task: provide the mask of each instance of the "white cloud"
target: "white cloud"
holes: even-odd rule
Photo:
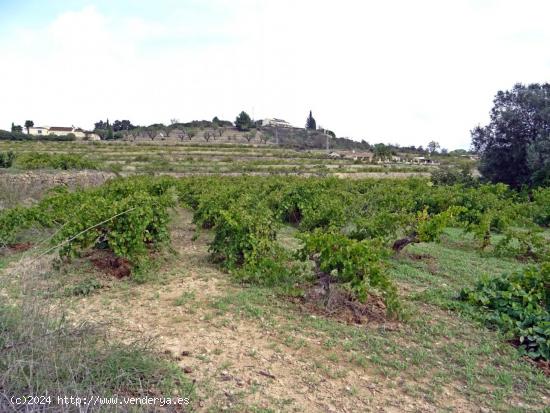
[[[235,1],[211,0],[197,3],[212,10],[194,13],[178,8],[176,1],[161,19],[129,11],[126,17],[115,17],[102,9],[91,6],[75,11],[68,11],[37,28],[20,28],[7,39],[0,40],[0,54],[10,65],[0,64],[2,96],[12,96],[1,101],[0,126],[7,127],[12,121],[21,122],[29,118],[44,124],[77,124],[87,127],[100,118],[127,118],[136,123],[167,122],[172,116],[184,120],[218,116],[231,119],[243,108],[257,117],[278,116],[301,126],[310,108],[319,124],[334,130],[340,135],[366,140],[421,145],[435,138],[445,147],[468,147],[470,128],[487,120],[493,95],[500,89],[512,87],[515,82],[548,82],[550,26],[546,24],[550,3],[540,0],[467,1],[443,2],[434,0],[342,1]]]

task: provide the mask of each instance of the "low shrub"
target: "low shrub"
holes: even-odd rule
[[[99,169],[99,163],[87,159],[80,155],[72,154],[55,154],[32,152],[19,154],[16,161],[16,166],[22,169],[37,169],[48,168],[65,170],[74,169]]]
[[[274,203],[277,216],[284,222],[295,224],[299,224],[300,229],[305,230],[312,230],[316,228],[320,228],[327,229],[331,227],[340,227],[346,222],[347,208],[353,201],[347,192],[334,188],[330,188],[315,187],[306,182],[290,186],[282,191],[270,201]],[[335,181],[326,181],[327,186]]]
[[[336,233],[316,231],[312,233],[306,233],[298,236],[305,243],[297,255],[302,259],[309,259],[315,262],[318,272],[327,277],[334,277],[336,281],[346,288],[348,288],[359,301],[363,302],[367,300],[369,292],[373,290],[381,294],[386,305],[387,311],[390,315],[398,315],[400,308],[397,291],[386,270],[385,260],[388,256],[388,251],[380,240],[373,239],[358,241]]]
[[[68,133],[70,134],[64,135],[49,134],[47,135],[36,135],[32,137],[33,140],[44,141],[59,141],[63,142],[74,141],[76,140],[76,136],[72,133]]]
[[[15,159],[15,154],[11,151],[7,151],[9,152],[0,152],[0,168],[10,168],[12,165]]]
[[[538,266],[527,267],[524,271],[507,274],[494,278],[485,277],[472,289],[466,289],[461,292],[460,298],[485,310],[482,317],[491,325],[497,326],[506,334],[512,338],[517,339],[520,352],[533,359],[541,359],[550,360],[550,263],[546,262]]]
[[[431,181],[436,185],[450,185],[461,184],[467,186],[474,186],[478,181],[476,178],[472,177],[468,165],[460,167],[446,166],[442,166],[433,170],[431,173]]]
[[[533,193],[533,218],[536,223],[540,225],[546,226],[550,226],[550,188],[538,188]]]
[[[495,253],[499,256],[512,256],[518,259],[530,259],[536,261],[542,260],[550,256],[550,243],[544,236],[541,229],[537,227],[533,227],[528,229],[507,228],[503,233],[503,237],[495,246]]]
[[[59,229],[51,239],[51,244],[59,246],[59,254],[63,257],[75,257],[82,251],[92,247],[100,247],[109,249],[117,256],[127,259],[136,267],[146,266],[149,250],[169,241],[169,235],[167,226],[169,219],[168,208],[175,206],[178,199],[171,178],[157,179],[145,177],[137,177],[132,179],[119,179],[111,181],[101,187],[82,189],[72,192],[62,188],[58,189],[32,207],[18,207],[0,212],[0,244],[9,244],[20,231],[34,225]]]
[[[245,266],[248,267],[256,265],[260,260],[264,260],[273,255],[276,236],[276,225],[271,211],[266,207],[258,204],[251,199],[247,202],[241,198],[239,204],[230,205],[227,209],[219,210],[213,217],[214,238],[210,245],[210,250],[218,260],[222,262],[224,267],[230,270]]]
[[[306,282],[310,280],[312,275],[310,266],[303,262],[295,260],[290,253],[277,245],[274,245],[269,255],[259,257],[246,263],[243,267],[233,271],[233,276],[237,281],[245,283],[269,287],[275,287],[283,289],[285,293],[300,291],[301,286]]]
[[[351,238],[358,240],[373,238],[379,238],[384,239],[387,243],[391,240],[395,240],[397,232],[403,227],[410,218],[405,214],[386,211],[379,211],[366,215],[367,214],[362,215],[349,224],[345,229],[346,234]]]
[[[68,296],[87,296],[93,294],[97,290],[102,288],[101,282],[100,284],[96,279],[90,278],[81,281],[76,284],[65,289],[65,294]]]
[[[32,140],[32,136],[21,132],[12,132],[4,130],[0,130],[0,140],[19,141],[28,140]]]

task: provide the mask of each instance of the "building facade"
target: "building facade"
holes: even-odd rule
[[[57,135],[63,135],[74,134],[76,139],[86,140],[90,140],[95,141],[100,140],[100,136],[95,133],[90,131],[86,131],[80,128],[76,128],[73,126],[69,127],[47,126],[34,126],[29,128],[29,134],[36,136]]]

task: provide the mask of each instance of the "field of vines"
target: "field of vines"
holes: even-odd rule
[[[96,142],[50,142],[46,145],[41,142],[12,142],[0,141],[0,168],[11,168],[5,172],[17,172],[40,169],[49,170],[76,170],[89,169],[109,171],[125,175],[141,173],[152,174],[162,173],[176,176],[222,174],[231,175],[245,174],[272,175],[298,174],[303,175],[323,176],[335,174],[343,174],[355,177],[360,177],[366,174],[382,175],[399,174],[404,177],[411,175],[427,175],[434,169],[432,166],[400,163],[396,164],[382,164],[357,161],[351,158],[329,158],[324,150],[296,150],[270,145],[250,145],[219,143],[182,143],[168,144],[160,142],[145,142],[134,144],[116,142],[112,143]],[[2,154],[6,157],[11,153],[10,165],[2,164]],[[443,162],[467,161],[450,157],[442,157]]]
[[[499,184],[436,185],[425,179],[348,181],[334,178],[262,177],[141,177],[114,179],[99,187],[75,190],[55,189],[35,205],[4,210],[0,214],[0,244],[13,245],[29,227],[51,230],[50,245],[44,252],[58,251],[63,263],[91,249],[105,249],[129,264],[134,281],[145,282],[154,252],[170,246],[169,223],[176,216],[170,212],[180,207],[192,212],[198,238],[202,232],[210,232],[209,251],[212,259],[237,282],[269,287],[286,297],[298,296],[315,284],[326,291],[337,290],[351,302],[366,303],[376,298],[383,301],[387,319],[406,319],[398,283],[390,274],[391,258],[403,253],[413,244],[438,243],[445,231],[452,227],[472,237],[472,245],[480,254],[516,259],[525,264],[521,272],[493,274],[478,281],[476,285],[456,290],[456,309],[468,304],[489,328],[498,328],[514,343],[521,354],[533,360],[550,360],[550,244],[547,228],[550,223],[550,189],[538,189],[521,194]],[[297,246],[290,248],[279,240],[280,228],[291,228]]]

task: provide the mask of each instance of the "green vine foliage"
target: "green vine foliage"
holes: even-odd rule
[[[195,211],[195,221],[199,227],[207,227],[212,229],[214,237],[210,244],[209,249],[215,259],[239,281],[246,283],[268,286],[289,286],[304,281],[307,276],[307,270],[304,265],[292,259],[291,255],[276,242],[277,231],[280,226],[280,222],[276,221],[274,212],[267,206],[265,202],[248,193],[237,194],[234,189],[229,189],[226,185],[225,190],[221,189],[199,196]]]
[[[80,155],[74,154],[55,154],[32,152],[18,154],[16,161],[16,166],[22,169],[37,169],[48,168],[65,170],[76,169],[99,169],[99,164]]]
[[[516,228],[510,227],[505,230],[501,239],[495,246],[495,254],[498,256],[511,256],[518,259],[541,261],[550,258],[550,242],[545,237],[540,228],[533,226],[529,228]]]
[[[271,256],[274,250],[274,241],[276,237],[277,226],[273,218],[273,213],[266,207],[253,201],[253,198],[241,199],[238,203],[234,203],[226,209],[219,209],[217,214],[214,218],[214,238],[210,245],[210,250],[223,264],[228,269],[233,269],[244,266],[255,265],[262,257]]]
[[[494,278],[485,277],[472,289],[461,291],[461,298],[486,310],[483,314],[487,322],[498,327],[511,336],[517,338],[521,352],[534,359],[542,358],[550,361],[550,263],[546,262],[538,266],[531,266],[520,272],[504,275]]]
[[[413,218],[413,215],[404,213],[385,211],[379,211],[369,214],[362,214],[345,226],[343,232],[347,234],[350,238],[358,240],[371,239],[380,239],[387,243],[396,239],[398,232],[409,224]]]
[[[455,217],[465,210],[465,208],[460,206],[453,206],[437,214],[429,215],[426,208],[421,212],[417,213],[416,227],[415,231],[420,242],[434,242],[439,241],[440,237],[444,230],[446,228],[454,221]]]
[[[316,231],[299,236],[305,244],[298,254],[301,259],[311,259],[316,263],[318,270],[328,276],[334,276],[340,284],[348,288],[360,301],[365,302],[371,289],[381,294],[387,307],[388,313],[395,315],[399,312],[399,303],[395,286],[390,279],[386,270],[385,260],[388,256],[388,251],[378,239],[358,241],[337,233]]]
[[[60,245],[59,251],[62,257],[77,256],[87,249],[101,247],[129,260],[138,269],[147,267],[152,251],[170,242],[168,228],[171,207],[181,206],[193,210],[193,220],[198,230],[211,229],[213,237],[209,246],[213,258],[241,281],[264,285],[299,284],[312,277],[311,265],[343,285],[360,300],[365,300],[370,293],[382,294],[389,312],[398,312],[399,304],[395,287],[386,270],[389,247],[400,241],[400,248],[415,242],[437,242],[446,227],[457,226],[473,234],[481,248],[489,248],[493,235],[500,234],[495,249],[496,254],[519,256],[542,262],[548,255],[548,246],[539,226],[548,224],[549,189],[539,189],[530,194],[512,192],[506,185],[435,185],[424,179],[390,180],[346,180],[327,178],[273,177],[190,177],[182,178],[142,176],[110,181],[100,187],[76,190],[56,189],[35,205],[0,211],[0,244],[12,244],[24,229],[38,226],[53,229],[52,245]],[[277,240],[277,232],[283,224],[293,226],[304,245],[296,256]]]
[[[150,249],[169,240],[169,235],[167,227],[169,219],[168,209],[177,204],[177,195],[173,185],[167,185],[170,181],[154,181],[150,178],[139,178],[114,180],[99,188],[82,189],[71,193],[65,189],[58,189],[37,204],[29,208],[16,208],[1,212],[0,217],[0,242],[6,244],[12,242],[20,231],[35,225],[58,230],[51,239],[51,245],[59,245],[59,254],[63,257],[74,257],[84,250],[102,243],[116,255],[130,260],[136,266],[146,260]]]

